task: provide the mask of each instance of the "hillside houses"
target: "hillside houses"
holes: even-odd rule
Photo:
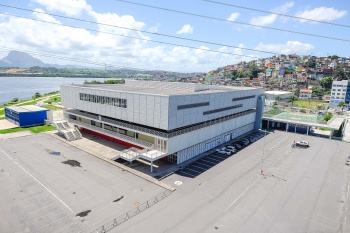
[[[218,85],[245,86],[256,86],[265,87],[268,89],[286,89],[292,86],[296,88],[307,88],[309,80],[319,80],[329,76],[336,76],[336,73],[340,71],[345,73],[342,77],[350,77],[350,58],[342,58],[335,56],[322,57],[310,56],[300,56],[293,54],[285,55],[281,54],[268,58],[263,58],[248,62],[243,61],[237,64],[228,65],[206,74],[203,78],[203,83]]]

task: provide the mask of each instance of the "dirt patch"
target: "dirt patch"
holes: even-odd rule
[[[117,199],[112,202],[117,202],[124,198],[124,196],[122,196]]]
[[[76,167],[81,167],[80,164],[81,163],[75,160],[67,160],[60,163],[71,165],[69,166]]]
[[[81,212],[77,214],[75,215],[81,217],[86,217],[91,211],[92,210],[88,210],[86,211]]]

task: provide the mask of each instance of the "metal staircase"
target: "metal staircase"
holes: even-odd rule
[[[65,138],[69,141],[72,141],[77,140],[82,138],[82,134],[80,132],[75,126],[71,126],[67,121],[52,121],[53,124],[59,132],[59,133],[63,134]]]

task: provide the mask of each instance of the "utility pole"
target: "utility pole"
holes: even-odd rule
[[[261,165],[260,174],[263,175],[264,175],[263,165],[264,155],[265,148],[265,144],[266,138],[265,140],[267,132],[265,128],[265,130],[264,143],[262,156],[261,161]]]

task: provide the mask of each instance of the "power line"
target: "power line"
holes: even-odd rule
[[[242,48],[238,46],[229,45],[213,42],[206,41],[202,40],[187,38],[165,34],[155,32],[151,32],[132,28],[125,27],[114,25],[102,23],[98,23],[93,21],[82,19],[64,16],[55,14],[51,14],[38,11],[34,10],[31,10],[23,8],[12,6],[1,4],[0,5],[1,6],[16,9],[24,11],[37,13],[47,15],[63,18],[82,22],[96,24],[111,27],[129,30],[145,33],[150,34],[161,36],[178,39],[185,40],[193,42],[196,42],[208,44],[220,46],[224,46],[232,48],[235,48],[257,52],[267,53],[275,55],[279,55],[276,53],[265,51],[254,49],[246,48]],[[21,17],[23,16],[18,16],[6,13],[2,13],[4,14],[16,17]],[[30,19],[32,18],[28,18],[26,19]]]
[[[321,38],[326,39],[341,41],[346,42],[350,42],[350,40],[345,39],[341,38],[332,37],[315,34],[308,33],[302,32],[283,29],[265,26],[253,24],[237,21],[233,21],[226,19],[203,15],[189,12],[182,11],[165,8],[139,3],[123,0],[114,0],[116,1],[131,4],[150,8],[167,11],[185,15],[195,16],[197,17],[209,19],[221,21],[238,24],[248,26],[257,27],[272,30],[285,32],[302,35]]]
[[[43,57],[53,58],[58,59],[70,61],[82,63],[93,65],[106,67],[110,67],[122,69],[127,69],[139,71],[152,71],[150,70],[142,69],[129,67],[123,66],[118,66],[110,64],[108,64],[100,62],[86,60],[68,57],[61,56],[50,54],[37,52],[35,51],[25,50],[14,48],[7,47],[3,46],[0,45],[0,50],[9,51],[16,51],[26,53]]]
[[[348,25],[341,24],[329,22],[319,20],[309,19],[311,18],[306,18],[295,16],[279,13],[253,8],[243,6],[232,4],[221,2],[210,0],[201,0],[203,1],[221,5],[233,7],[243,9],[260,12],[264,13],[273,14],[286,17],[293,18],[301,20],[310,21],[319,23],[328,24],[334,26],[336,26],[350,28],[350,26]]]
[[[188,48],[205,51],[229,55],[233,55],[237,56],[253,58],[260,58],[260,57],[252,55],[245,55],[227,52],[214,50],[189,46],[172,43],[143,38],[133,36],[123,35],[115,33],[110,32],[106,32],[98,30],[91,29],[74,26],[61,24],[61,23],[52,22],[38,19],[34,19],[27,17],[19,16],[6,13],[0,13],[0,15],[5,15],[13,17],[22,18],[35,21],[44,22],[50,24],[66,27],[69,27],[79,29],[83,29],[94,32],[112,35],[129,38],[140,40],[162,44],[165,44],[180,47]],[[263,51],[266,53],[270,53],[272,52]],[[272,53],[275,54],[277,53]]]

